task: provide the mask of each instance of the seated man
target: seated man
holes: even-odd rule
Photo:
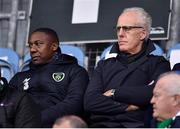
[[[162,74],[158,80],[156,84],[153,92],[153,96],[151,100],[151,102],[153,105],[153,117],[156,119],[152,121],[152,127],[157,128],[155,127],[162,128],[180,128],[180,75],[176,73],[172,72],[167,72],[169,73]]]
[[[87,125],[84,120],[77,116],[73,115],[68,115],[70,116],[64,116],[60,118],[58,118],[55,122],[53,126],[53,128],[87,128]]]
[[[51,127],[56,119],[65,115],[83,115],[83,101],[84,93],[86,89],[88,82],[88,75],[86,70],[82,67],[78,65],[76,58],[65,54],[62,54],[59,47],[59,40],[57,35],[55,31],[49,28],[39,28],[32,32],[28,40],[28,42],[30,53],[32,59],[30,63],[30,70],[24,72],[20,72],[15,75],[10,82],[11,86],[23,91],[27,92],[35,101],[40,106],[41,110],[42,119],[42,123],[44,127]]]
[[[148,38],[149,36],[152,21],[151,17],[144,9],[136,7],[132,7],[124,10],[118,19],[116,29],[117,33],[118,43],[114,44],[107,58],[99,62],[93,73],[89,84],[85,94],[85,101],[84,105],[85,109],[90,115],[90,127],[94,127],[125,128],[138,128],[143,127],[149,123],[145,121],[145,117],[149,108],[150,104],[150,100],[152,96],[152,92],[154,87],[154,83],[159,75],[165,72],[170,71],[170,66],[168,61],[163,58],[165,57],[152,55],[151,52],[155,50],[155,48],[152,41]]]
[[[20,92],[12,88],[10,88],[8,87],[8,83],[6,79],[2,77],[0,77],[0,128],[34,128],[41,127],[41,123],[40,110],[36,107],[38,107],[34,102],[26,93]]]

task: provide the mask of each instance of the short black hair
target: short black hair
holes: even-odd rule
[[[59,39],[57,34],[56,31],[50,28],[38,28],[34,30],[31,34],[35,33],[36,32],[42,32],[48,35],[53,38],[54,41],[55,39],[55,42],[59,43]]]

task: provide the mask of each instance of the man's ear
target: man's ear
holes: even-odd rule
[[[174,98],[174,103],[175,101],[174,105],[180,105],[180,95],[175,95]]]
[[[141,31],[140,35],[140,39],[143,40],[146,38],[147,34],[148,33],[144,30],[142,31]]]
[[[52,47],[53,51],[56,51],[57,50],[59,45],[57,44],[59,43],[54,43],[56,42],[52,43]]]

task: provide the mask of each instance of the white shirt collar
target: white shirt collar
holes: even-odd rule
[[[180,111],[171,119],[176,120],[174,119],[178,116],[180,116]]]
[[[116,53],[108,53],[105,55],[105,59],[113,58],[117,57],[118,54]]]

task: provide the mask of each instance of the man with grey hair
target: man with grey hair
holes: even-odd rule
[[[153,105],[153,117],[157,120],[153,120],[152,125],[152,127],[157,128],[155,127],[162,128],[180,128],[180,75],[174,72],[167,72],[169,73],[162,74],[158,80],[156,84],[153,92],[153,96],[151,100],[151,102]]]
[[[90,114],[90,118],[89,123],[90,127],[108,127],[112,128],[121,127],[121,128],[125,127],[129,128],[140,127],[146,127],[147,120],[145,123],[146,114],[150,106],[150,100],[152,96],[152,92],[154,87],[154,83],[160,74],[165,72],[170,71],[170,66],[168,61],[161,56],[155,56],[150,53],[155,50],[155,48],[151,40],[148,39],[150,31],[152,20],[150,15],[142,8],[136,7],[132,7],[124,10],[120,15],[117,22],[116,28],[118,40],[118,43],[115,43],[110,51],[109,55],[99,62],[93,73],[89,84],[85,94],[85,101],[84,106],[86,111]]]
[[[54,124],[53,127],[54,128],[87,128],[87,125],[85,121],[79,117],[74,115],[66,115],[68,116],[64,116],[62,117],[57,119]]]

